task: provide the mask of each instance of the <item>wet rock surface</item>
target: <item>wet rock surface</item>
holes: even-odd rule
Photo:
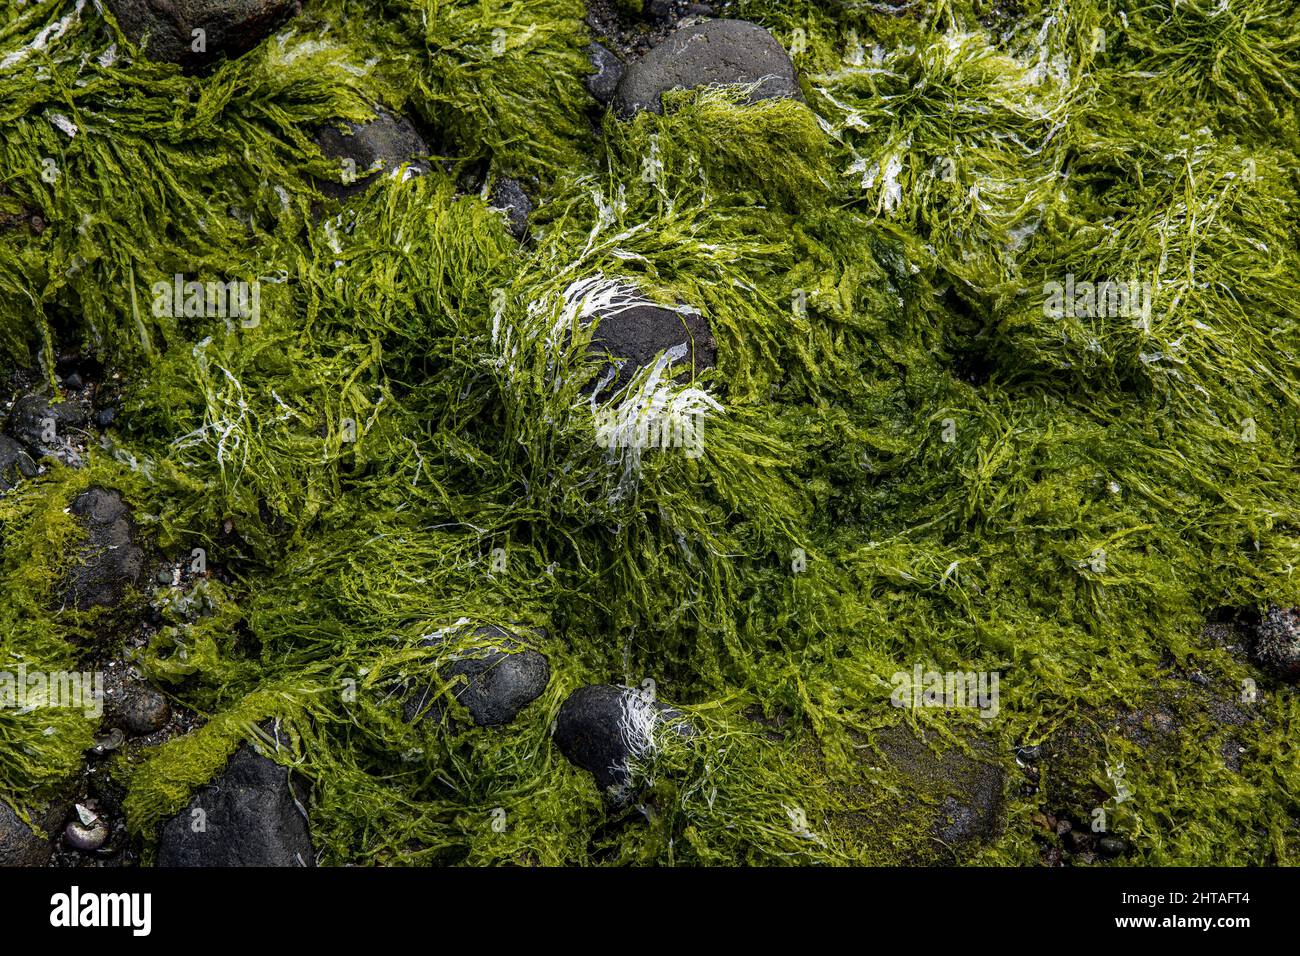
[[[63,604],[80,610],[118,605],[129,589],[140,582],[145,560],[143,549],[135,541],[136,532],[129,509],[119,491],[95,487],[80,493],[72,502],[69,510],[85,527],[86,535],[65,583],[62,596]]]
[[[618,85],[624,74],[625,68],[619,57],[603,45],[594,42],[588,46],[588,55],[595,72],[586,78],[585,83],[594,98],[603,105],[607,105],[613,101]]]
[[[636,764],[651,754],[661,733],[674,733],[682,737],[694,736],[694,730],[681,711],[650,699],[638,690],[612,685],[591,685],[575,690],[563,703],[557,716],[553,739],[562,754],[574,765],[592,774],[599,789],[616,806],[624,805],[632,799]]]
[[[534,208],[534,204],[519,182],[508,178],[498,178],[493,185],[490,198],[490,206],[504,212],[508,230],[515,239],[522,240],[528,232],[528,220]]]
[[[487,624],[466,633],[472,639],[488,637],[495,646],[469,648],[464,654],[442,668],[440,677],[452,687],[451,692],[459,703],[466,707],[476,725],[486,727],[499,726],[510,722],[529,704],[541,696],[550,680],[550,668],[546,657],[534,648],[526,646],[502,628]],[[424,719],[441,720],[443,708],[437,698],[437,687],[426,687],[407,697],[402,704],[405,720],[412,721],[424,714]]]
[[[59,458],[69,464],[79,464],[81,456],[76,447],[85,440],[92,414],[89,402],[81,395],[74,393],[56,397],[47,386],[25,393],[15,400],[9,415],[7,430],[11,437],[24,445],[37,457],[47,456]]]
[[[165,867],[315,866],[315,858],[307,821],[298,807],[304,796],[288,770],[250,745],[242,746],[231,758],[226,768],[213,782],[197,793],[186,808],[162,826],[157,849],[157,866]]]
[[[159,731],[167,725],[171,717],[171,708],[165,694],[141,682],[126,687],[120,700],[115,703],[111,715],[122,728],[132,735],[143,736]]]
[[[44,866],[49,862],[54,850],[54,839],[50,836],[41,836],[22,820],[7,803],[0,801],[0,867],[25,867]],[[48,833],[58,826],[63,811],[51,808],[40,822],[41,827]]]
[[[188,70],[196,70],[212,64],[221,57],[235,58],[251,50],[300,7],[298,0],[109,0],[109,4],[123,32],[137,45],[143,44],[144,55],[149,59],[179,64]],[[194,34],[197,29],[203,31],[201,37]]]
[[[750,103],[776,98],[802,98],[794,67],[782,46],[764,29],[756,24],[735,20],[712,20],[681,27],[666,40],[629,66],[618,87],[613,105],[617,115],[626,118],[642,110],[662,112],[662,94],[678,88],[689,89],[715,85],[758,84],[746,100]]]
[[[700,3],[689,0],[647,0],[638,12],[621,0],[588,0],[586,21],[594,37],[625,60],[634,59],[665,40],[678,25],[725,12],[728,3]]]
[[[0,435],[0,492],[14,489],[22,479],[34,477],[38,474],[37,465],[22,445],[8,435]]]
[[[1251,653],[1254,661],[1262,668],[1282,680],[1293,683],[1300,681],[1300,608],[1284,608],[1273,605],[1268,608],[1255,628],[1254,642]]]
[[[1001,830],[1004,804],[1005,771],[991,759],[991,749],[981,741],[972,741],[973,756],[955,746],[939,744],[903,725],[897,725],[878,732],[872,738],[873,744],[915,793],[935,801],[929,834],[937,846],[923,850],[962,852],[995,838]]]
[[[430,153],[429,145],[409,120],[379,110],[374,120],[360,124],[347,122],[342,129],[336,126],[326,126],[316,130],[315,139],[324,156],[340,161],[337,176],[318,182],[322,192],[339,200],[345,200],[364,193],[378,176],[389,174],[406,164],[405,176],[427,173],[431,166],[422,158]]]
[[[599,316],[588,350],[591,355],[607,358],[608,364],[592,384],[601,396],[611,396],[629,384],[639,368],[651,364],[659,353],[676,348],[685,352],[675,366],[684,366],[676,378],[679,383],[686,383],[717,364],[717,344],[707,320],[695,311],[678,311],[654,305],[639,305]]]

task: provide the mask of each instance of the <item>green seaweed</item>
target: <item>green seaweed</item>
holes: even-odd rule
[[[313,837],[328,864],[851,864],[933,859],[926,794],[863,755],[861,742],[906,718],[960,747],[956,716],[890,707],[890,675],[913,666],[1002,674],[1000,714],[983,727],[998,760],[1104,713],[1153,701],[1171,665],[1270,688],[1238,738],[1247,755],[1231,773],[1189,712],[1184,745],[1152,752],[1113,735],[1079,761],[1082,775],[1124,758],[1136,795],[1112,821],[1141,864],[1296,863],[1298,701],[1201,635],[1210,614],[1300,602],[1298,426],[1297,20],[1282,2],[1025,3],[1000,14],[966,2],[917,3],[893,16],[867,3],[740,2],[737,14],[764,24],[792,51],[807,100],[743,104],[744,90],[674,93],[663,116],[600,117],[583,90],[587,36],[580,2],[327,2],[312,4],[254,51],[201,77],[137,58],[108,18],[70,0],[1,1],[0,57],[21,56],[22,70],[0,68],[0,211],[40,210],[42,233],[0,227],[0,349],[51,378],[55,347],[81,347],[124,375],[125,407],[82,473],[56,467],[0,497],[0,659],[70,665],[87,623],[46,603],[76,530],[62,508],[92,482],[124,488],[144,534],[165,554],[201,547],[230,577],[195,597],[151,593],[168,618],[139,661],[206,724],[120,769],[130,827],[145,842],[266,718],[279,718],[296,743],[278,755],[309,783]],[[580,282],[597,278],[651,301],[699,309],[717,337],[719,364],[691,385],[716,397],[699,459],[652,449],[634,463],[595,444]],[[401,720],[400,687],[440,662],[423,638],[462,621],[543,628],[553,678],[544,695],[505,728]],[[611,817],[588,775],[569,765],[548,739],[560,703],[578,685],[649,680],[699,731],[666,744],[643,769],[645,811]],[[317,124],[367,118],[377,106],[405,112],[435,132],[443,167],[314,215],[326,163],[309,138]],[[0,719],[0,793],[48,792],[73,773],[96,727],[80,714]],[[150,289],[177,274],[262,281],[260,322],[154,315]],[[1047,314],[1048,283],[1147,281],[1149,315]],[[1037,862],[1032,820],[1054,791],[1028,796],[1009,780],[1003,835],[955,854],[962,863]],[[541,200],[524,246],[464,179],[478,164],[523,179]],[[41,49],[27,49],[44,25],[68,17],[68,28]],[[754,714],[786,720],[772,736]]]

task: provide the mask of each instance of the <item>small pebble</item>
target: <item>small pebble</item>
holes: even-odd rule
[[[1124,854],[1129,847],[1123,838],[1111,835],[1108,835],[1101,838],[1098,844],[1098,847],[1102,854],[1108,857],[1117,857]]]
[[[165,696],[151,687],[141,685],[128,692],[119,709],[119,716],[122,724],[132,735],[141,736],[158,731],[167,724],[171,716],[170,706]]]

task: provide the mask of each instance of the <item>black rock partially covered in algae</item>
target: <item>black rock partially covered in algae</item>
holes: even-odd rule
[[[144,566],[144,551],[136,542],[136,530],[128,507],[117,490],[94,487],[79,494],[68,509],[85,527],[85,538],[67,575],[62,595],[63,604],[82,610],[98,607],[110,607],[120,603],[129,589],[140,581]]]
[[[714,20],[683,27],[628,67],[615,94],[614,107],[620,117],[627,118],[642,110],[662,113],[662,95],[675,89],[727,85],[756,84],[746,101],[750,103],[777,98],[803,99],[792,62],[779,42],[760,25],[738,20]]]
[[[122,31],[137,45],[142,45],[146,56],[153,60],[176,63],[192,71],[210,64],[221,57],[235,58],[249,51],[271,33],[275,27],[298,9],[299,0],[108,0]]]
[[[1256,628],[1252,656],[1256,663],[1283,680],[1294,683],[1300,680],[1300,608],[1284,608],[1272,605],[1266,611]]]
[[[1241,741],[1257,716],[1235,687],[1173,674],[1174,679],[1153,690],[1148,698],[1129,707],[1083,714],[1052,734],[1042,748],[1042,784],[1047,808],[1059,818],[1077,823],[1085,835],[1072,839],[1076,853],[1097,843],[1097,837],[1086,835],[1096,823],[1099,835],[1114,829],[1137,781],[1163,770],[1176,771],[1182,762],[1199,760],[1207,749],[1216,751],[1224,767],[1233,774],[1241,772],[1243,748]]]
[[[49,861],[54,849],[54,839],[50,836],[41,836],[26,823],[4,802],[0,800],[0,867],[28,867],[45,866]],[[62,818],[63,810],[59,807],[51,807],[40,822],[47,834],[52,833]]]
[[[37,466],[22,445],[7,435],[0,435],[0,491],[12,490],[23,478],[33,478],[38,472]]]
[[[326,180],[318,182],[322,192],[339,200],[344,200],[365,192],[376,176],[391,173],[405,164],[410,175],[428,172],[430,166],[420,158],[429,155],[429,146],[410,120],[379,111],[373,120],[360,124],[347,122],[344,129],[326,125],[315,132],[315,139],[324,155],[339,161],[338,181]]]
[[[157,849],[157,865],[163,867],[230,867],[253,866],[276,867],[315,866],[315,857],[307,821],[299,807],[305,796],[288,770],[247,744],[233,755],[223,773],[194,797],[186,808],[162,826]]]
[[[590,354],[607,358],[609,363],[593,384],[602,396],[611,396],[627,386],[639,369],[652,363],[659,353],[684,348],[684,355],[673,366],[688,364],[675,378],[680,383],[686,383],[717,364],[717,344],[707,319],[697,312],[686,310],[678,311],[654,305],[636,305],[599,316],[588,350]]]
[[[625,67],[617,55],[601,44],[592,42],[588,47],[588,56],[595,71],[584,80],[588,90],[597,101],[603,105],[607,105],[613,101],[619,84],[625,74]]]
[[[493,625],[483,625],[465,633],[471,639],[489,638],[494,646],[481,647],[481,640],[443,668],[440,677],[449,685],[456,700],[467,708],[477,726],[498,726],[508,723],[543,693],[550,679],[550,668],[546,657],[538,651],[521,643],[504,630]],[[403,703],[404,716],[410,722],[424,714],[425,719],[440,719],[443,709],[435,698],[436,688],[427,687],[407,697]],[[442,641],[456,639],[444,637]]]
[[[11,411],[7,428],[10,435],[25,445],[37,456],[57,456],[64,451],[71,440],[84,437],[91,419],[91,407],[87,401],[75,395],[69,395],[58,400],[47,387],[23,395],[16,400]]]
[[[652,700],[637,690],[611,685],[590,685],[576,690],[565,700],[557,716],[553,739],[563,755],[574,765],[591,773],[603,794],[615,807],[624,805],[632,799],[637,764],[651,756],[665,733],[686,737],[694,736],[694,729],[681,711]]]
[[[495,181],[491,193],[490,204],[492,208],[502,210],[505,214],[508,230],[515,239],[522,240],[527,233],[529,217],[534,209],[534,203],[517,180],[506,178],[500,178]]]

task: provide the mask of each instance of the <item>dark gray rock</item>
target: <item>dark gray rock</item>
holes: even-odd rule
[[[52,393],[47,387],[24,395],[16,400],[12,409],[7,429],[10,435],[22,443],[39,456],[57,456],[69,440],[84,437],[91,418],[91,407],[84,399],[72,394],[56,402]]]
[[[65,582],[62,598],[64,605],[83,610],[117,605],[140,579],[144,568],[144,551],[135,541],[135,530],[128,507],[117,490],[94,487],[79,494],[73,501],[69,510],[85,527],[86,535]]]
[[[1101,837],[1098,841],[1098,848],[1103,856],[1114,858],[1122,855],[1128,851],[1128,844],[1123,838],[1111,835],[1107,835]]]
[[[613,395],[629,384],[639,368],[651,364],[659,353],[685,345],[686,355],[679,364],[690,364],[676,377],[679,382],[689,381],[707,369],[715,367],[717,360],[717,344],[707,320],[697,312],[680,312],[653,305],[640,305],[599,316],[588,350],[590,354],[606,358],[608,363],[592,384],[605,396]],[[612,370],[614,378],[606,384],[600,384]]]
[[[586,86],[594,98],[603,105],[609,105],[613,100],[619,83],[625,72],[624,65],[617,55],[600,44],[592,42],[588,47],[589,59],[595,71],[586,78]]]
[[[522,240],[527,233],[528,219],[534,208],[534,204],[517,180],[506,178],[498,178],[493,185],[490,203],[491,207],[504,211],[507,221],[507,229],[516,240]]]
[[[421,158],[431,153],[428,144],[409,120],[379,110],[374,120],[361,124],[345,122],[345,130],[334,126],[326,126],[315,131],[316,142],[325,156],[340,161],[336,176],[318,183],[324,194],[343,200],[364,193],[378,176],[388,174],[407,163],[407,175],[428,173],[430,166]],[[352,160],[350,168],[345,170],[344,160]],[[356,176],[353,181],[347,182],[348,175]]]
[[[315,858],[307,821],[298,807],[304,796],[288,770],[247,744],[233,755],[221,776],[194,796],[189,805],[162,827],[157,848],[157,865],[161,867],[230,867],[253,866],[276,867],[315,866]]]
[[[0,435],[0,491],[7,491],[13,489],[21,479],[34,477],[38,471],[36,464],[21,445],[8,435]]]
[[[636,780],[636,764],[651,755],[665,732],[684,737],[694,736],[695,731],[682,712],[649,698],[637,690],[613,685],[590,685],[575,690],[563,703],[557,716],[553,739],[563,755],[574,765],[591,773],[601,791],[613,805],[622,806],[631,800]]]
[[[549,682],[550,670],[546,657],[538,651],[523,644],[500,627],[486,624],[463,633],[475,645],[455,654],[456,659],[442,668],[440,675],[458,702],[467,708],[477,726],[500,726],[513,720],[521,710],[541,695]],[[408,696],[403,703],[404,718],[410,722],[423,715],[425,719],[440,720],[444,710],[438,700],[438,687],[430,686]],[[458,639],[454,636],[441,638],[440,642]],[[482,638],[490,638],[484,647]]]
[[[661,94],[679,88],[743,84],[758,84],[747,101],[751,103],[774,98],[802,98],[794,67],[782,46],[764,29],[756,24],[737,20],[712,20],[684,26],[628,67],[616,93],[614,107],[620,117],[626,118],[642,110],[662,112]]]
[[[211,64],[221,57],[234,58],[248,52],[272,32],[276,26],[296,11],[299,5],[298,0],[108,0],[121,29],[152,60],[179,64],[188,70],[195,70]],[[194,30],[204,30],[201,44],[195,36]]]
[[[54,842],[51,836],[42,837],[18,817],[16,813],[4,802],[0,800],[0,867],[34,867],[47,865],[54,850]],[[48,834],[57,825],[62,815],[61,811],[51,811],[41,823]]]
[[[1252,657],[1258,665],[1285,681],[1292,682],[1300,681],[1300,608],[1285,608],[1271,604],[1256,627]]]
[[[170,720],[171,710],[168,700],[161,692],[143,683],[132,683],[124,687],[122,696],[113,706],[113,717],[126,730],[136,736],[144,736],[162,729]]]

